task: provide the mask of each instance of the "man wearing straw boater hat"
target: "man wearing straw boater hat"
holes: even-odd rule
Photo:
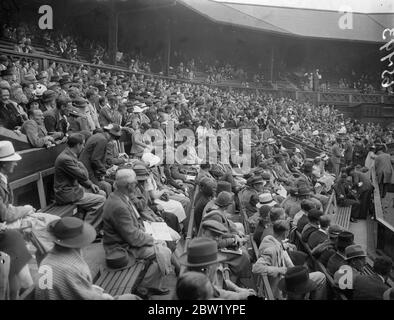
[[[46,274],[51,277],[51,286],[46,286],[38,283],[35,289],[36,299],[43,300],[107,300],[122,299],[132,300],[139,299],[130,294],[114,297],[104,292],[102,288],[94,285],[89,267],[82,255],[82,249],[92,243],[96,237],[96,232],[92,226],[75,217],[66,217],[50,223],[48,229],[53,238],[54,248],[49,252],[39,266],[45,270],[52,270]]]

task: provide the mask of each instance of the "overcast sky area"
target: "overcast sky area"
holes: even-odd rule
[[[213,1],[221,2],[245,4],[254,4],[272,6],[301,8],[325,10],[337,11],[341,11],[346,7],[350,7],[352,12],[369,13],[394,13],[394,0],[215,0]],[[350,9],[345,9],[347,11]]]

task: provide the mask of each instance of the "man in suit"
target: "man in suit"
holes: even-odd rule
[[[264,238],[260,246],[261,255],[257,261],[253,266],[252,273],[267,275],[275,298],[283,298],[278,287],[279,280],[285,275],[288,268],[294,267],[294,263],[289,256],[288,252],[284,248],[283,241],[287,238],[289,227],[288,221],[279,220],[274,223],[273,230],[275,233]],[[325,299],[326,295],[326,279],[323,273],[319,272],[313,272],[308,275],[317,285],[315,290],[311,296],[316,300]]]
[[[371,205],[372,191],[373,193],[374,188],[370,180],[364,173],[353,167],[350,167],[349,171],[349,175],[352,176],[353,184],[357,191],[357,196],[360,202],[359,218],[366,219]]]
[[[386,257],[377,257],[374,263],[373,269],[375,273],[371,275],[361,275],[356,278],[354,282],[354,287],[353,300],[382,300],[384,292],[389,289],[389,287],[386,282],[390,274],[392,269],[393,263],[391,259]]]
[[[336,251],[329,259],[327,263],[327,270],[330,274],[332,277],[335,273],[341,266],[346,264],[346,262],[345,249],[349,246],[353,244],[354,240],[354,234],[348,231],[342,231],[338,236],[337,240],[336,241]]]
[[[335,191],[338,206],[343,207],[351,206],[351,215],[350,222],[356,222],[359,216],[360,208],[360,203],[357,197],[357,192],[352,189],[352,185],[347,179],[348,175],[344,172],[342,172],[339,180],[338,180],[333,187]]]
[[[384,198],[386,193],[387,187],[391,182],[392,176],[392,161],[390,155],[385,152],[385,145],[379,145],[376,147],[375,170],[376,174],[380,192],[381,198]]]
[[[83,150],[80,156],[80,160],[85,166],[88,170],[89,174],[89,178],[93,183],[97,184],[100,188],[106,192],[107,196],[111,193],[112,189],[111,185],[103,179],[105,175],[107,170],[106,163],[106,156],[107,146],[110,140],[115,140],[120,138],[121,134],[121,129],[119,125],[111,124],[103,128],[105,129],[103,132],[98,132],[89,138],[86,142],[85,148]]]
[[[0,89],[0,125],[7,129],[12,130],[17,129],[15,128],[20,127],[27,118],[26,114],[18,111],[17,104],[10,100],[10,89],[4,87]]]
[[[74,134],[69,137],[67,143],[68,147],[58,156],[55,162],[54,187],[56,203],[61,204],[75,204],[86,212],[85,221],[98,229],[102,221],[102,208],[105,201],[105,193],[99,189],[99,187],[90,180],[87,170],[83,163],[78,160],[78,156],[84,148],[85,140],[83,134]]]
[[[308,240],[308,244],[312,251],[317,245],[318,245],[328,239],[328,229],[330,225],[330,218],[328,215],[324,215],[320,217],[319,222],[320,228],[310,233]]]
[[[39,109],[35,110],[29,110],[28,114],[30,119],[24,122],[21,128],[21,132],[26,135],[32,147],[37,148],[47,147],[52,145],[55,141],[55,140],[63,138],[64,134],[61,132],[55,132],[50,135],[47,131],[44,125],[44,117],[43,112]]]
[[[148,293],[163,294],[168,294],[168,289],[161,288],[161,283],[163,272],[157,261],[157,254],[159,247],[163,247],[163,244],[156,240],[150,235],[146,233],[142,219],[138,211],[133,203],[130,199],[130,195],[134,194],[137,183],[136,174],[132,169],[121,169],[116,173],[115,182],[115,191],[109,196],[104,205],[103,221],[104,223],[104,231],[103,244],[107,256],[120,248],[126,249],[135,259],[152,259],[153,261],[148,270],[141,285],[143,287],[148,288]],[[169,250],[165,253],[171,255],[171,251],[166,247],[164,242],[164,248]]]
[[[337,138],[331,149],[331,154],[332,154],[331,158],[331,162],[333,167],[333,172],[337,177],[339,174],[340,165],[341,161],[342,153],[340,146],[341,139],[339,138]]]

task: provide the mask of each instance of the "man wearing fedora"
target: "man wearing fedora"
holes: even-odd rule
[[[40,267],[46,270],[50,269],[51,282],[51,286],[43,286],[40,282],[35,285],[35,298],[38,300],[112,300],[116,299],[123,300],[137,300],[135,296],[130,294],[114,297],[105,292],[102,288],[94,285],[90,269],[83,256],[82,249],[92,243],[96,237],[96,232],[92,226],[75,217],[65,217],[51,223],[48,228],[54,240],[54,247],[41,262]]]
[[[48,90],[44,92],[40,100],[40,108],[43,113],[50,110],[54,109],[56,106],[56,100],[57,96],[56,92],[55,92],[51,90]]]
[[[346,247],[345,252],[345,257],[346,261],[335,273],[333,277],[335,284],[339,286],[340,290],[344,292],[349,299],[353,299],[354,287],[355,281],[357,277],[361,275],[366,264],[366,254],[362,247],[354,244]],[[351,274],[352,280],[351,284],[354,285],[350,288],[342,289],[340,285],[341,277],[347,273],[343,269],[345,265],[351,267]],[[350,284],[348,280],[346,283]]]
[[[346,248],[354,243],[354,234],[348,231],[343,231],[338,235],[336,243],[336,248],[335,246],[336,252],[329,259],[327,263],[327,271],[333,276],[338,269],[343,265],[346,264],[346,259],[345,252]]]
[[[85,140],[83,135],[79,134],[73,134],[68,138],[67,145],[68,147],[60,153],[55,162],[54,188],[55,192],[55,199],[58,204],[75,204],[80,208],[86,212],[85,221],[89,223],[98,230],[102,220],[102,209],[105,199],[105,192],[99,189],[89,178],[88,172],[83,163],[77,159],[84,147]]]
[[[243,206],[248,217],[252,216],[252,215],[258,211],[256,205],[259,201],[259,194],[263,192],[263,189],[266,182],[264,180],[261,176],[254,175],[247,179],[245,188],[241,189],[239,192],[239,197],[241,205]]]
[[[132,169],[121,169],[116,174],[114,187],[115,191],[109,196],[104,205],[103,214],[104,232],[103,243],[107,258],[115,250],[122,248],[127,250],[131,256],[130,259],[152,259],[152,263],[146,273],[141,287],[147,288],[148,294],[167,294],[168,290],[161,287],[162,277],[167,274],[163,267],[163,259],[159,259],[157,246],[164,246],[145,231],[143,221],[136,207],[130,199],[130,197],[134,192],[137,183],[136,174]],[[171,251],[169,250],[165,253],[167,256],[164,261],[171,261]]]
[[[181,255],[180,260],[181,264],[187,267],[187,271],[193,271],[206,274],[214,288],[213,297],[216,298],[228,300],[246,300],[248,296],[256,295],[255,291],[251,289],[241,288],[236,285],[230,280],[225,280],[224,284],[219,282],[218,276],[219,264],[226,261],[226,256],[218,251],[217,241],[207,238],[198,237],[191,240],[188,245],[185,253]],[[223,289],[223,285],[227,288],[228,289]]]
[[[252,273],[267,275],[274,295],[276,299],[282,299],[282,295],[278,286],[280,280],[286,273],[289,267],[290,268],[295,266],[284,246],[284,241],[287,237],[289,229],[289,225],[288,221],[282,220],[277,220],[273,226],[273,236],[269,235],[264,238],[260,245],[260,250],[261,254],[257,261],[253,266]],[[316,283],[316,288],[312,298],[318,300],[326,298],[326,279],[323,273],[319,272],[313,272],[309,274],[312,281]]]
[[[227,229],[226,234],[227,238],[233,238],[226,240],[227,245],[226,249],[235,250],[242,250],[237,254],[229,252],[227,264],[228,264],[231,272],[232,279],[236,282],[243,282],[248,283],[251,276],[251,271],[250,258],[248,253],[244,246],[247,240],[242,230],[233,222],[226,215],[228,207],[233,204],[233,196],[230,192],[223,191],[218,196],[215,201],[217,208],[207,213],[202,219],[202,225],[208,221],[215,221],[223,225]],[[202,231],[202,226],[197,234],[201,237]]]
[[[368,275],[361,275],[356,278],[354,283],[354,287],[353,300],[382,300],[385,292],[390,288],[387,282],[393,267],[393,261],[388,257],[379,256],[375,259],[373,267],[374,274]]]
[[[288,269],[285,274],[283,278],[279,281],[278,286],[282,292],[286,300],[305,300],[309,298],[309,294],[316,289],[317,285],[314,281],[310,279],[308,269],[304,266],[296,266]]]
[[[329,225],[327,233],[328,233],[328,237],[326,240],[319,244],[315,246],[312,250],[312,255],[317,259],[326,267],[327,267],[328,259],[329,261],[330,257],[336,253],[336,244],[338,236],[342,231],[341,227],[337,225]]]

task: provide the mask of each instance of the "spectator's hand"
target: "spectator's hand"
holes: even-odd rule
[[[278,274],[279,273],[281,275],[285,275],[285,274],[287,270],[287,268],[285,267],[280,267],[279,270]]]
[[[241,288],[243,289],[239,289],[238,293],[241,300],[245,300],[250,296],[255,296],[257,295],[255,291],[252,289],[247,289]]]
[[[95,192],[95,194],[99,193],[100,189],[97,185],[93,184],[92,183],[91,188],[94,194]]]

